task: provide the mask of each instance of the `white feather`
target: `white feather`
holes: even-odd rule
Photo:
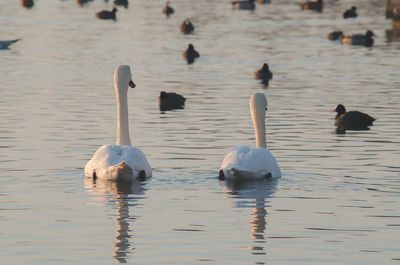
[[[250,98],[250,107],[253,124],[255,129],[257,148],[251,148],[247,146],[239,146],[232,149],[225,157],[221,165],[220,170],[226,178],[238,179],[243,178],[256,179],[260,179],[268,177],[275,178],[281,177],[281,171],[274,157],[268,149],[266,149],[265,130],[265,115],[267,103],[264,93],[257,93]]]
[[[116,69],[114,77],[115,86],[117,97],[118,123],[116,144],[104,145],[99,148],[85,167],[85,174],[87,177],[91,177],[95,176],[101,179],[115,180],[121,178],[127,179],[141,177],[144,171],[146,177],[151,177],[152,171],[150,166],[143,152],[137,148],[130,145],[128,117],[127,98],[128,85],[131,80],[131,74],[129,66],[123,65]]]

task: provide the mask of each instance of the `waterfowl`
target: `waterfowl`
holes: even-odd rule
[[[267,63],[264,63],[262,67],[255,72],[253,76],[254,76],[254,79],[260,79],[264,85],[268,86],[269,82],[273,77],[273,75],[271,71],[270,72],[269,67]]]
[[[322,12],[323,6],[323,0],[319,0],[315,1],[308,1],[300,4],[302,9],[307,10],[314,10],[320,12]]]
[[[124,6],[127,10],[128,6],[128,0],[114,0],[114,4],[118,6]]]
[[[250,10],[254,10],[255,8],[255,0],[240,0],[238,1],[232,1],[233,9]]]
[[[365,35],[361,34],[344,34],[342,38],[342,42],[343,44],[352,45],[360,45],[364,46],[369,47],[373,46],[374,41],[372,37],[376,35],[370,30],[368,30]]]
[[[352,111],[346,112],[346,111],[345,107],[341,104],[339,104],[334,111],[338,114],[335,116],[334,123],[337,128],[341,130],[366,130],[370,129],[367,127],[371,126],[376,119],[367,114],[357,111]]]
[[[174,13],[174,9],[170,6],[170,3],[171,2],[167,1],[165,6],[162,10],[163,15],[164,14],[168,17],[170,15]]]
[[[135,85],[132,81],[132,77],[129,65],[122,65],[117,67],[114,74],[114,82],[117,100],[117,137],[116,144],[102,145],[95,153],[85,166],[85,176],[102,179],[111,180],[142,178],[151,177],[152,171],[144,153],[138,148],[132,146],[129,134],[128,107],[127,97],[128,85],[134,89]]]
[[[117,8],[114,7],[112,10],[113,11],[104,10],[96,13],[96,17],[100,19],[109,19],[116,20],[116,16]]]
[[[21,39],[13,39],[15,40],[10,40],[0,41],[0,49],[8,49],[10,45],[11,45],[16,42],[20,40]]]
[[[34,5],[34,1],[32,0],[20,0],[20,6],[28,8],[32,8]]]
[[[94,0],[75,0],[75,3],[81,5],[79,6],[83,6],[83,5],[93,1]]]
[[[182,56],[186,59],[187,63],[190,64],[194,62],[196,57],[197,59],[200,56],[198,52],[195,50],[193,45],[191,44],[189,44],[187,49],[183,52]]]
[[[265,95],[262,93],[257,93],[250,97],[250,111],[255,131],[256,143],[256,148],[252,148],[247,146],[239,146],[232,149],[225,157],[219,170],[219,179],[225,179],[225,178],[238,180],[243,179],[275,179],[281,177],[281,171],[273,155],[266,147],[265,124],[265,117],[267,105],[267,101]]]
[[[346,10],[343,14],[343,18],[354,18],[358,16],[356,10],[357,8],[354,6],[352,6],[351,9]]]
[[[342,31],[335,31],[327,34],[327,39],[332,40],[338,40],[342,38],[344,34],[343,33]]]
[[[176,109],[183,109],[185,104],[186,98],[179,94],[173,92],[169,92],[161,91],[158,99],[159,101],[159,107],[160,111],[166,111]]]
[[[180,29],[182,33],[187,34],[192,33],[194,31],[194,27],[190,20],[189,19],[185,19],[182,24],[181,23]]]
[[[271,2],[271,0],[257,0],[258,3],[263,4],[270,4]]]

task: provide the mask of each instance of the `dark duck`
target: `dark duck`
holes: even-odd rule
[[[342,104],[339,104],[334,111],[338,113],[335,117],[334,123],[337,128],[339,131],[352,130],[366,130],[370,129],[367,127],[371,126],[376,119],[365,113],[358,111],[349,111],[347,112],[345,108]]]
[[[266,86],[268,86],[269,82],[269,80],[271,80],[273,76],[272,72],[269,69],[269,67],[267,63],[264,63],[262,67],[255,72],[253,76],[254,76],[254,79],[258,79],[262,81],[260,82]]]
[[[186,99],[183,96],[173,92],[169,92],[161,91],[159,97],[159,107],[160,111],[165,111],[177,109],[183,109],[185,104]]]

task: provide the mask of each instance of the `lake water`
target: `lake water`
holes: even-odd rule
[[[131,1],[128,9],[119,8],[117,22],[96,20],[94,12],[112,8],[112,3],[98,0],[79,8],[73,1],[39,0],[31,10],[20,7],[17,1],[0,1],[0,39],[23,38],[7,50],[0,50],[0,244],[1,264],[234,264],[400,264],[400,40],[390,39],[391,21],[384,17],[386,0],[326,1],[324,12],[301,11],[296,0],[276,0],[270,5],[257,5],[255,12],[231,10],[230,0],[177,0],[170,2],[176,11],[169,19],[160,14],[165,1]],[[129,92],[130,131],[133,144],[143,150],[153,168],[153,177],[147,181],[128,184],[96,182],[84,178],[83,168],[100,145],[116,142],[116,112],[113,73],[119,64],[130,64],[137,87]],[[266,122],[267,144],[281,167],[282,178],[274,182],[234,183],[218,180],[218,169],[226,153],[236,145],[256,145],[248,105],[249,96],[257,92],[265,93],[269,102]],[[349,109],[366,112],[377,119],[371,130],[336,135],[331,111],[340,102]],[[374,48],[344,46],[325,39],[326,33],[342,28],[345,33],[363,33],[370,28],[376,35]],[[160,113],[156,100],[161,90],[180,93],[188,99],[185,109]],[[265,61],[275,76],[266,90],[251,76]],[[191,42],[202,56],[193,64],[188,66],[180,55]],[[188,16],[196,27],[194,35],[181,35],[179,25]],[[352,5],[358,6],[358,19],[343,20],[340,14]]]

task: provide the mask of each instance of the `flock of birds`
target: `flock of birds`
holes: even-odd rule
[[[95,153],[85,166],[85,176],[97,179],[113,180],[138,178],[145,179],[152,176],[152,169],[146,158],[145,154],[138,148],[132,146],[129,134],[128,104],[127,99],[128,87],[134,88],[131,71],[129,65],[122,65],[116,68],[114,75],[114,83],[117,100],[117,139],[116,144],[103,145]],[[219,170],[219,178],[242,179],[275,179],[281,177],[281,172],[279,166],[271,152],[266,147],[265,124],[265,118],[267,107],[267,100],[264,93],[257,93],[250,97],[249,105],[255,133],[256,147],[240,146],[233,149],[225,156]],[[374,123],[375,119],[367,114],[357,111],[347,111],[343,105],[339,104],[334,111],[338,112],[334,122],[338,131],[355,130],[366,130]],[[342,44],[373,46],[373,32],[368,30],[365,35],[361,34],[347,35],[340,31],[333,32],[327,35],[329,40],[340,40]],[[162,91],[159,97],[159,107],[161,111],[183,108],[186,100],[183,96],[175,93]],[[267,87],[273,75],[266,62],[254,74],[254,78],[260,80]],[[232,8],[243,10],[253,10],[255,6],[255,0],[232,1]],[[195,50],[193,45],[189,44],[187,49],[182,54],[188,64],[192,63],[201,55]],[[314,0],[302,3],[301,8],[321,12],[323,8],[323,0]],[[96,18],[115,20],[117,10],[115,6],[111,11],[105,10],[96,13]],[[183,34],[191,34],[195,29],[190,19],[185,19],[179,28]],[[343,13],[343,18],[353,18],[358,17],[354,6]],[[174,10],[168,1],[161,12],[168,17],[173,14]],[[5,49],[19,39],[6,41],[0,41],[0,48]],[[34,4],[33,0],[21,0],[21,6],[31,8]],[[114,5],[128,7],[128,0],[114,0]],[[94,0],[75,0],[76,4],[83,5]],[[270,3],[270,0],[257,0],[258,3],[265,4]]]

